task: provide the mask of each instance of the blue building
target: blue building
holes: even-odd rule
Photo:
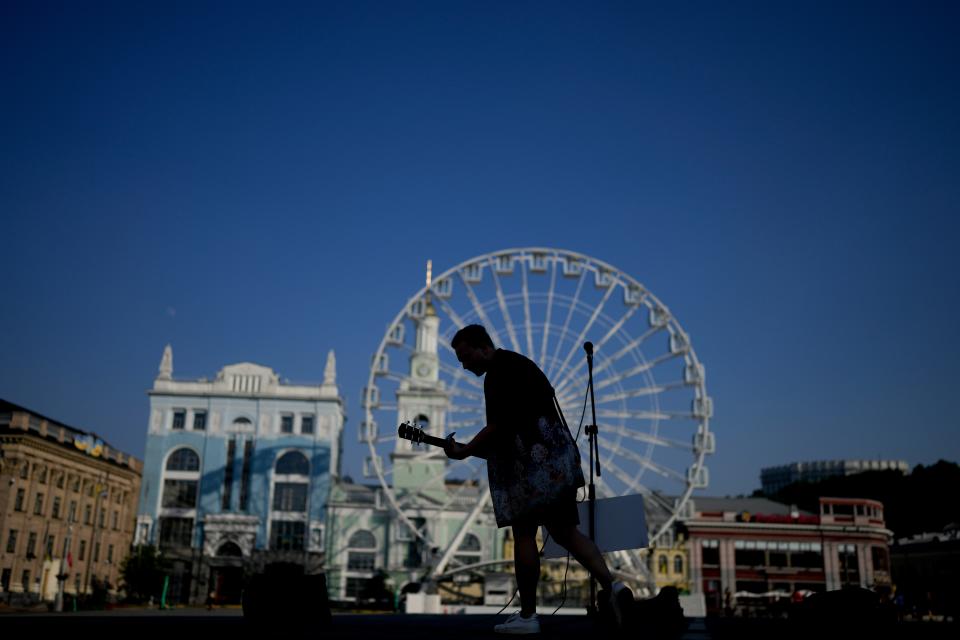
[[[331,484],[339,475],[344,409],[336,382],[334,352],[328,354],[322,385],[286,384],[271,368],[251,363],[230,364],[219,371],[214,380],[174,380],[172,347],[166,347],[150,396],[150,414],[135,543],[157,545],[173,565],[168,599],[177,602],[203,602],[211,591],[219,602],[238,602],[244,576],[278,562],[304,565],[310,573],[323,567],[324,523]]]

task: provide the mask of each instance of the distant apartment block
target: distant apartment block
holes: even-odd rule
[[[816,482],[832,476],[847,476],[867,471],[896,470],[905,473],[909,473],[909,467],[906,461],[888,460],[829,460],[825,461],[817,461],[795,462],[784,465],[769,467],[761,469],[761,480],[763,492],[767,495],[772,495],[781,489],[795,482]]]

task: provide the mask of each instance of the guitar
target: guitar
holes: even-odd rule
[[[447,440],[445,439],[429,435],[424,432],[424,429],[408,422],[404,422],[399,427],[398,434],[401,439],[409,440],[415,444],[419,444],[423,443],[441,448],[445,447]],[[480,457],[485,459],[485,456],[480,455],[476,455],[472,457]],[[452,438],[453,434],[452,432],[448,438]]]

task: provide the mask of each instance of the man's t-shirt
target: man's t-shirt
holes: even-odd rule
[[[521,354],[501,349],[497,349],[484,381],[487,423],[496,425],[502,436],[517,434],[526,441],[535,430],[540,417],[547,417],[552,422],[558,419],[553,402],[554,391],[547,378],[535,363]]]

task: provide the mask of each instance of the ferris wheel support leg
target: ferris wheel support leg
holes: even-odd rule
[[[447,565],[466,535],[480,513],[490,500],[490,493],[484,488],[481,497],[468,515],[439,560],[429,573],[428,580],[431,582],[435,581],[444,571]]]

